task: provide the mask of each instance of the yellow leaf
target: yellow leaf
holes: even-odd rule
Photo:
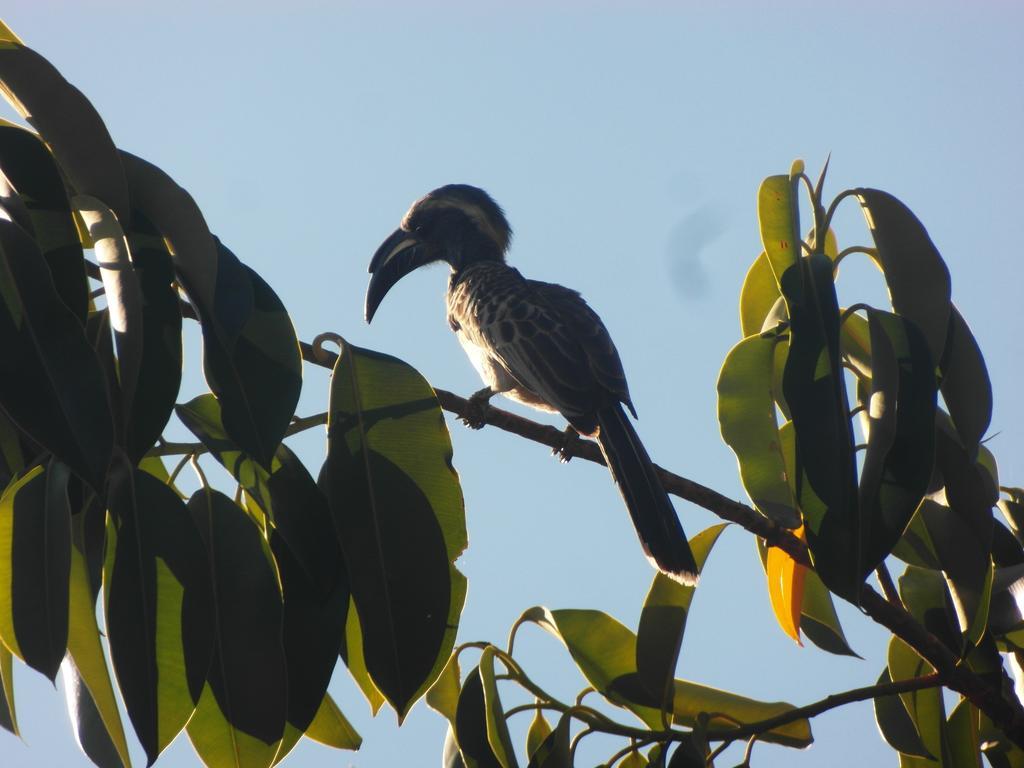
[[[800,621],[805,579],[807,568],[793,559],[788,553],[777,547],[768,547],[766,570],[769,596],[773,611],[780,626],[797,644],[803,646],[800,637]],[[804,530],[802,526],[793,532],[799,539],[804,540]]]

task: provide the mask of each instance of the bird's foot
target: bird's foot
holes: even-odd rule
[[[580,441],[579,433],[571,425],[566,427],[563,433],[559,444],[552,448],[552,454],[558,457],[561,463],[568,463],[576,454],[575,447]]]
[[[458,419],[472,429],[479,430],[486,424],[486,417],[489,407],[489,400],[495,394],[488,386],[472,394],[468,399],[466,413],[460,416]]]

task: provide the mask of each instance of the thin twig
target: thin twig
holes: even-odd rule
[[[883,594],[888,601],[895,605],[902,605],[897,589],[890,573],[885,563],[881,562],[876,570],[876,575]]]

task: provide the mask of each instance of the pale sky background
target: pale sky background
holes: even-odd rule
[[[481,385],[443,320],[444,269],[422,270],[391,291],[371,328],[361,320],[369,257],[416,197],[447,182],[467,182],[487,188],[505,209],[516,232],[510,259],[528,276],[574,286],[599,310],[619,347],[640,417],[638,428],[656,461],[736,498],[744,498],[733,455],[718,436],[714,387],[721,361],[739,337],[737,302],[744,273],[760,249],[754,199],[759,182],[804,157],[812,177],[831,151],[830,196],[850,186],[875,186],[899,196],[921,217],[952,271],[953,297],[980,341],[996,391],[990,443],[1004,484],[1024,484],[1021,245],[1024,241],[1024,5],[1010,2],[811,3],[578,2],[315,3],[7,1],[0,16],[94,102],[118,145],[161,166],[195,197],[214,232],[279,292],[303,340],[327,329],[409,361],[437,386],[468,395]],[[449,420],[467,503],[470,548],[459,563],[470,584],[458,640],[504,641],[511,623],[530,605],[602,609],[634,628],[652,575],[605,469],[579,461],[562,466],[541,447],[490,428],[475,433]],[[773,621],[752,536],[729,529],[710,558],[688,625],[678,675],[757,698],[807,704],[833,692],[874,683],[883,667],[887,635],[848,604],[839,608],[850,643],[865,660],[836,657],[789,641]],[[340,663],[330,690],[365,739],[359,753],[339,753],[304,741],[285,766],[439,765],[445,722],[420,702],[400,730],[387,709],[374,719]],[[0,765],[9,768],[89,765],[74,743],[61,696],[44,678],[20,665],[16,676],[18,715],[26,744],[0,732]],[[814,719],[816,743],[802,753],[761,744],[754,749],[755,767],[896,765],[865,702]],[[563,647],[539,629],[526,629],[516,648],[540,685],[570,699],[585,684]],[[881,276],[856,257],[844,262],[840,302],[884,300]],[[842,246],[870,241],[855,202],[847,201],[837,223]],[[328,375],[307,366],[301,414],[325,409]],[[190,333],[182,401],[205,391],[195,330]],[[158,761],[164,767],[195,765],[195,754],[183,736]],[[712,515],[676,500],[689,536],[715,521]],[[295,443],[315,474],[323,457],[321,432]],[[594,764],[612,751],[587,739],[578,764]],[[528,714],[512,721],[519,748]],[[740,762],[735,746],[719,764]]]

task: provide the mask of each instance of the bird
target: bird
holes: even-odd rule
[[[447,321],[486,386],[470,397],[471,406],[481,409],[495,393],[542,411],[561,413],[575,433],[595,438],[628,510],[646,556],[658,570],[679,583],[692,587],[698,580],[698,568],[678,516],[639,437],[625,411],[636,417],[619,354],[602,320],[577,291],[552,283],[527,279],[505,261],[513,233],[503,210],[484,189],[465,184],[451,184],[435,189],[413,203],[394,232],[379,246],[369,265],[370,278],[365,299],[365,320],[370,323],[386,294],[404,276],[422,266],[445,261],[450,267],[447,294]]]

